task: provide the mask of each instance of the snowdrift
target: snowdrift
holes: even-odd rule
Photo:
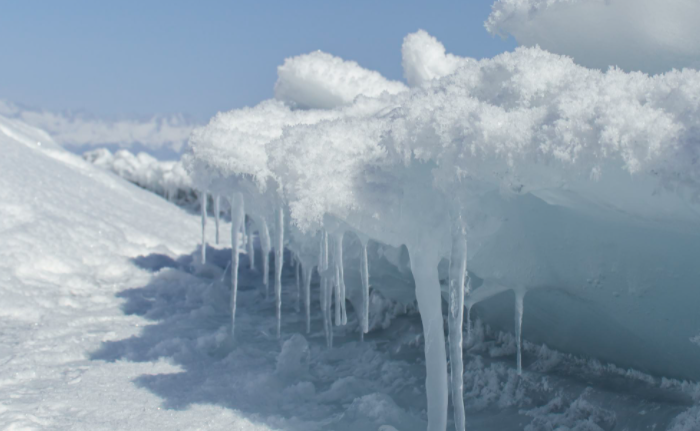
[[[253,107],[219,114],[206,126],[193,132],[184,162],[197,189],[232,198],[237,211],[251,215],[263,238],[273,238],[262,249],[275,251],[277,313],[280,309],[281,250],[286,246],[295,253],[306,275],[316,268],[321,277],[328,346],[332,345],[333,326],[347,323],[346,298],[366,323],[369,286],[405,302],[417,300],[425,332],[429,430],[443,430],[446,422],[448,391],[441,295],[447,301],[453,399],[461,399],[462,312],[475,306],[489,324],[514,329],[519,346],[521,335],[564,351],[579,353],[664,376],[700,380],[700,349],[690,341],[699,332],[700,268],[694,260],[700,251],[700,171],[698,167],[700,127],[700,73],[690,69],[652,76],[613,69],[603,72],[578,66],[569,58],[528,47],[480,61],[449,55],[438,41],[422,31],[405,38],[402,62],[410,90],[381,79],[356,65],[316,53],[289,60],[280,68],[275,99]],[[461,430],[465,421],[456,402],[454,419]],[[362,76],[364,80],[351,86],[343,74]],[[245,228],[241,220],[233,225],[233,239]]]

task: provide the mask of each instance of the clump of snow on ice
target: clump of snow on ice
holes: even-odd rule
[[[362,418],[368,418],[379,424],[398,424],[403,421],[406,414],[394,401],[389,395],[381,393],[372,393],[359,398],[355,399],[347,410],[347,414],[353,417]]]
[[[308,375],[310,359],[310,352],[307,340],[300,334],[294,334],[283,343],[281,351],[277,358],[277,363],[275,372],[278,377],[282,379],[299,379],[303,376]]]
[[[311,53],[286,59],[283,65],[278,67],[278,79],[275,85],[275,98],[282,101],[295,108],[312,109],[328,109],[352,103],[357,96],[377,97],[383,93],[396,94],[405,91],[406,87],[403,83],[389,80],[377,72],[363,68],[353,61],[348,61],[321,51]]]
[[[614,429],[616,422],[616,417],[615,413],[593,404],[588,399],[593,391],[588,387],[578,398],[569,404],[561,397],[556,397],[544,406],[523,412],[527,415],[533,417],[533,421],[525,427],[525,431],[543,431],[557,429],[568,429],[585,431],[608,431]]]
[[[361,379],[354,376],[347,376],[334,381],[329,389],[323,393],[319,395],[319,401],[327,403],[331,403],[340,402],[344,403],[351,402],[356,398],[371,392],[373,387],[372,383],[364,379]]]
[[[424,30],[420,30],[405,36],[402,47],[402,64],[405,78],[410,86],[418,86],[426,82],[452,74],[460,67],[475,61],[470,59],[462,58],[446,52],[444,45]]]
[[[667,429],[669,431],[691,431],[695,430],[700,429],[700,406],[693,406],[676,417],[672,421],[670,425]]]

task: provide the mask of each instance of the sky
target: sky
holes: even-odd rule
[[[320,49],[378,71],[390,79],[403,80],[401,65],[401,42],[408,33],[423,28],[445,44],[448,52],[478,58],[490,57],[515,48],[513,37],[505,40],[491,35],[482,26],[491,11],[492,0],[448,1],[177,1],[148,1],[122,0],[118,2],[65,0],[60,2],[31,0],[19,1],[3,1],[0,19],[0,98],[40,109],[83,111],[100,116],[142,115],[184,113],[202,122],[218,112],[255,104],[272,96],[277,67],[286,58]]]

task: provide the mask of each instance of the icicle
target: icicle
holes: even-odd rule
[[[304,301],[306,317],[306,334],[310,333],[310,288],[311,280],[313,272],[313,265],[308,263],[302,266],[303,277],[304,287]]]
[[[451,370],[451,385],[455,427],[457,431],[465,431],[465,415],[463,397],[463,366],[462,349],[463,341],[462,336],[465,282],[467,259],[467,246],[466,235],[461,227],[453,228],[451,256],[449,270],[449,305],[450,309],[448,315],[450,360]]]
[[[207,191],[200,191],[200,205],[202,233],[201,234],[201,262],[203,265],[206,261],[206,232],[207,210]]]
[[[269,298],[270,295],[269,290],[269,257],[271,249],[271,241],[269,231],[265,217],[258,217],[255,222],[258,226],[259,237],[260,241],[263,261],[263,284],[265,288],[265,297]]]
[[[409,249],[412,272],[415,280],[417,301],[421,317],[425,342],[426,374],[426,387],[428,418],[428,431],[445,431],[447,422],[448,393],[446,356],[441,305],[441,293],[438,273],[437,271],[439,260],[435,251],[425,244],[419,244]]]
[[[524,307],[524,298],[525,292],[522,290],[518,289],[514,291],[515,295],[515,331],[517,351],[517,371],[518,375],[522,375],[522,323]]]
[[[332,348],[332,333],[331,310],[331,302],[332,294],[331,285],[328,279],[329,255],[328,238],[328,234],[324,229],[321,234],[318,272],[321,279],[321,287],[320,291],[321,299],[321,305],[324,324],[324,331],[328,348]]]
[[[249,260],[249,270],[255,270],[255,253],[253,236],[254,232],[253,228],[250,221],[246,223],[247,239],[247,252]]]
[[[220,196],[216,195],[213,202],[214,206],[215,224],[215,230],[216,234],[215,238],[217,246],[220,242],[220,236],[219,232],[220,220]],[[232,211],[232,216],[233,214],[233,209]]]
[[[470,315],[473,304],[469,303],[466,308],[467,310],[466,320],[467,324],[467,345],[471,344],[472,338],[472,325]]]
[[[333,258],[332,265],[332,277],[333,275],[332,287],[335,300],[334,315],[335,313],[335,326],[340,326],[342,323],[341,302],[340,287],[340,275],[338,257],[338,247],[336,246],[338,238],[334,236],[331,239],[332,254]]]
[[[344,232],[341,232],[335,236],[334,241],[335,250],[334,255],[336,270],[336,306],[338,309],[336,312],[336,325],[347,325],[346,298],[346,290],[344,280],[343,246],[343,242]],[[340,321],[338,323],[338,316],[340,317]]]
[[[234,336],[237,293],[238,283],[239,251],[241,235],[241,230],[243,229],[245,220],[244,202],[242,193],[238,192],[233,194],[230,200],[231,210],[231,233],[232,253],[231,276],[232,284],[231,299],[232,321],[232,336]]]
[[[296,294],[296,300],[295,307],[296,313],[300,311],[301,286],[300,273],[300,262],[298,257],[299,256],[295,257],[295,269],[296,285],[297,289]]]
[[[333,327],[331,318],[332,314],[332,309],[333,297],[334,291],[331,279],[326,277],[327,302],[326,306],[327,310],[328,318],[328,339],[329,337],[328,344],[329,348],[333,348]]]
[[[369,273],[368,268],[367,245],[367,241],[362,241],[361,268],[362,292],[363,307],[362,311],[363,313],[361,319],[361,334],[368,333],[369,327]]]
[[[281,293],[281,277],[283,266],[284,238],[284,211],[282,206],[280,206],[277,212],[276,223],[275,262],[275,294],[276,306],[277,328],[277,338],[281,338],[281,308],[282,302]]]

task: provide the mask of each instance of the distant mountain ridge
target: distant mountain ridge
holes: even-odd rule
[[[155,115],[148,117],[123,117],[108,119],[81,112],[64,111],[60,112],[25,107],[9,101],[0,100],[0,115],[17,119],[48,132],[56,142],[73,152],[80,153],[95,147],[108,147],[112,149],[129,148],[135,151],[145,151],[158,158],[170,159],[179,157],[179,153],[183,150],[193,128],[199,125],[197,121],[185,114]]]

